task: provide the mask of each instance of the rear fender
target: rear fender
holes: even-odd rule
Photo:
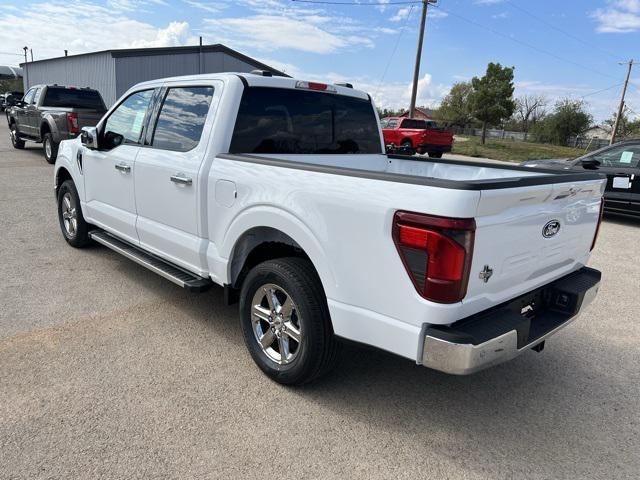
[[[273,206],[260,205],[249,208],[239,213],[232,221],[225,235],[219,250],[219,255],[226,260],[225,278],[220,279],[225,283],[229,283],[232,275],[231,267],[235,246],[244,233],[257,227],[265,227],[280,231],[297,243],[312,262],[322,282],[327,297],[332,297],[337,287],[337,281],[328,261],[326,253],[317,237],[307,225],[299,218],[289,212]]]
[[[60,128],[57,122],[60,121],[60,116],[55,116],[51,114],[45,114],[42,119],[40,129],[40,139],[42,140],[46,131],[49,131],[52,135],[53,139],[55,143],[59,143],[62,139],[62,133]],[[66,117],[64,119],[66,122]]]

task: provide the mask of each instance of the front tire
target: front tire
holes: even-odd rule
[[[59,223],[63,235],[68,244],[76,248],[81,248],[89,244],[90,240],[88,233],[89,227],[85,221],[81,210],[80,201],[76,188],[72,180],[66,180],[60,187],[57,198]]]
[[[241,289],[240,304],[241,325],[245,343],[254,361],[263,372],[278,383],[289,385],[298,385],[311,382],[325,374],[334,366],[338,356],[339,344],[334,336],[325,294],[316,272],[311,263],[304,259],[291,257],[267,261],[256,266],[248,274]]]
[[[43,147],[45,159],[49,164],[55,164],[58,152],[59,144],[55,143],[55,142],[51,133],[48,132],[43,135]]]
[[[10,124],[10,136],[12,144],[12,146],[16,149],[24,149],[25,145],[25,141],[19,138],[19,136],[16,124],[15,125],[15,122]]]

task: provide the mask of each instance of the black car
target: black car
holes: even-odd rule
[[[591,172],[596,171],[607,174],[608,179],[605,194],[605,212],[640,217],[640,140],[632,140],[618,143],[595,151],[576,159],[542,160],[522,162],[523,166],[566,170],[587,171]]]
[[[19,101],[23,98],[23,92],[16,91],[12,91],[4,94],[0,95],[0,111],[4,111],[15,105]]]

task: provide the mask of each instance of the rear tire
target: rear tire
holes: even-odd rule
[[[45,159],[49,164],[55,164],[58,152],[59,144],[55,143],[55,142],[51,133],[48,132],[43,135],[43,147]]]
[[[443,154],[442,152],[429,152],[428,154],[429,158],[438,158],[436,159],[442,158]]]
[[[25,145],[25,141],[19,138],[19,136],[16,124],[15,125],[15,122],[10,124],[10,136],[12,144],[15,149],[24,149]]]
[[[309,261],[301,258],[290,257],[266,261],[253,268],[248,274],[242,286],[240,298],[240,319],[245,343],[254,361],[263,372],[277,382],[286,385],[298,385],[308,383],[327,373],[336,363],[340,346],[333,333],[325,293],[315,270]]]
[[[89,225],[85,222],[80,204],[80,200],[73,180],[66,180],[59,188],[57,199],[58,207],[58,214],[60,226],[63,235],[68,244],[76,248],[83,248],[91,242],[88,234],[89,229]]]

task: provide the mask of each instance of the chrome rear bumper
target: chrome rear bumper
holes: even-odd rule
[[[422,361],[424,366],[447,373],[457,375],[466,375],[510,360],[527,350],[537,346],[569,324],[594,300],[600,285],[601,274],[596,270],[585,267],[580,270],[527,294],[491,310],[453,324],[448,327],[428,327],[425,334]],[[522,314],[522,305],[536,304],[532,314]]]

